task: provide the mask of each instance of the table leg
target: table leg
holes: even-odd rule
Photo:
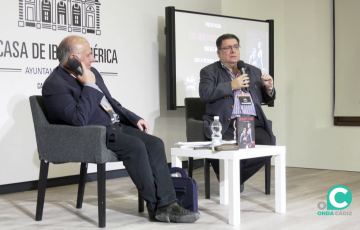
[[[220,170],[219,168],[220,176],[219,190],[220,192],[220,204],[222,204],[227,205],[229,202],[229,173],[227,169],[228,169],[229,165],[228,160],[220,160]]]
[[[182,168],[182,162],[180,158],[181,157],[175,156],[171,156],[171,159],[172,167],[177,167]]]
[[[232,225],[240,225],[240,173],[239,160],[229,160],[229,165],[228,169],[229,175],[229,224]]]
[[[285,158],[285,154],[280,154],[275,157],[275,212],[280,213],[285,213],[286,211],[286,175]]]

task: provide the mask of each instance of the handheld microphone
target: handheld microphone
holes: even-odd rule
[[[240,59],[237,63],[237,67],[241,72],[241,74],[245,74],[245,67],[246,67],[244,62],[241,60]]]
[[[245,69],[246,65],[245,65],[244,61],[240,60],[237,62],[237,68],[240,70],[241,74],[245,74]],[[248,87],[245,88],[247,92],[248,90],[249,92]]]
[[[81,69],[81,64],[78,60],[74,58],[70,58],[68,61],[68,65],[70,68],[71,69],[76,71],[81,75],[83,74],[82,67]]]

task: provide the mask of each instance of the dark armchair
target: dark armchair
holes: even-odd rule
[[[41,162],[38,187],[38,193],[36,213],[36,221],[42,220],[43,211],[49,164],[50,162],[55,164],[62,163],[76,162],[81,163],[80,174],[76,209],[82,207],[88,163],[92,163],[97,164],[98,206],[99,227],[106,227],[106,193],[105,189],[106,173],[106,162],[117,162],[118,160],[115,153],[106,148],[106,128],[102,126],[91,126],[77,127],[66,125],[54,125],[49,123],[46,117],[42,97],[40,96],[29,97],[33,119],[39,156]],[[144,212],[144,203],[142,198],[139,193],[139,212]]]
[[[188,142],[201,141],[211,141],[204,135],[203,117],[206,109],[206,105],[200,101],[200,98],[185,98],[186,127],[186,134]],[[210,164],[208,160],[204,158],[204,165],[205,195],[206,199],[210,199]],[[265,194],[270,194],[271,165],[270,159],[265,165]],[[192,177],[193,165],[193,158],[189,156],[188,165],[188,171],[189,177]],[[269,120],[270,124],[273,123]]]
[[[186,124],[186,134],[188,142],[203,141],[210,141],[205,135],[204,131],[203,118],[202,118],[205,112],[206,105],[200,101],[200,98],[185,98],[185,102]],[[206,159],[204,159],[204,166],[205,198],[210,200],[210,162]],[[193,171],[193,158],[189,156],[188,165],[188,173],[189,177],[192,177]]]

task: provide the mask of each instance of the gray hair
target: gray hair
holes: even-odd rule
[[[65,38],[60,42],[60,43],[56,51],[57,57],[60,63],[64,64],[64,62],[69,56],[72,52],[73,51],[72,46],[69,42],[69,40],[70,36]]]
[[[60,63],[64,64],[66,63],[64,63],[71,53],[74,52],[74,44],[76,44],[80,41],[82,40],[87,41],[86,39],[80,36],[72,35],[67,37],[62,40],[57,48],[56,55],[57,53],[57,57]]]

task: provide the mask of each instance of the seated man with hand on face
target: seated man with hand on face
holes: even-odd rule
[[[128,110],[112,97],[98,71],[90,65],[95,62],[90,46],[86,39],[78,36],[69,36],[62,40],[57,49],[57,56],[60,63],[45,81],[42,90],[43,99],[48,119],[53,124],[66,124],[76,126],[99,125],[107,127],[107,147],[114,152],[123,163],[135,185],[146,202],[150,220],[169,222],[193,223],[200,218],[200,213],[189,211],[178,205],[168,168],[163,141],[157,137],[147,134],[149,127],[146,121],[134,113]],[[69,67],[68,62],[73,57],[81,62],[83,74],[79,75]],[[146,132],[143,132],[144,127]]]
[[[249,64],[245,65],[245,73],[241,73],[237,67],[237,63],[240,59],[240,46],[238,37],[232,34],[225,34],[216,39],[217,53],[220,60],[203,68],[200,72],[199,94],[202,102],[206,104],[206,111],[203,117],[204,121],[204,131],[206,136],[210,139],[212,134],[211,125],[214,119],[214,116],[218,116],[222,126],[222,136],[224,140],[233,140],[233,136],[234,130],[233,125],[237,114],[241,116],[247,115],[254,116],[255,126],[252,131],[255,131],[255,141],[256,145],[275,145],[275,137],[272,132],[270,125],[261,107],[261,103],[267,104],[271,102],[275,99],[275,90],[273,87],[273,80],[271,76],[267,74],[261,75],[261,70]],[[244,188],[244,182],[257,172],[271,157],[262,157],[258,158],[247,159],[239,161],[241,165],[240,182],[241,186],[240,191],[242,192]],[[208,159],[219,179],[219,160],[213,159]],[[251,103],[240,104],[239,97],[249,97]]]

